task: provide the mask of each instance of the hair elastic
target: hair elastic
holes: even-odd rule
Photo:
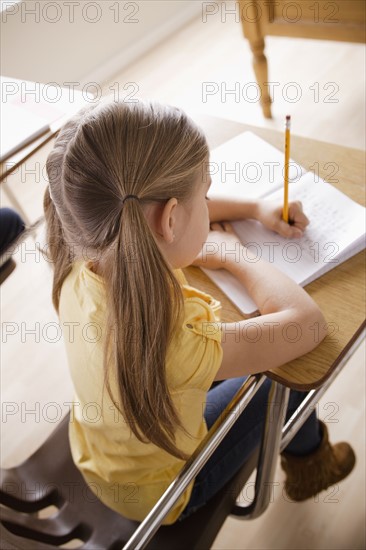
[[[124,204],[127,199],[135,199],[139,200],[139,197],[135,195],[131,194],[129,194],[125,196],[122,200],[122,204]]]

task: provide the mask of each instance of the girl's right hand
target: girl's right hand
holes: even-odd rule
[[[215,222],[210,225],[210,231],[201,251],[195,260],[192,265],[198,266],[213,270],[218,269],[229,269],[231,263],[235,262],[240,255],[240,250],[238,249],[242,246],[239,239],[234,230],[229,222]]]

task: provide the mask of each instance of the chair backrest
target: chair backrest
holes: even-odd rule
[[[121,548],[124,541],[136,528],[136,523],[123,522],[129,529],[126,534],[116,527],[120,521],[120,516],[103,505],[91,491],[72,461],[68,439],[68,427],[69,417],[67,416],[46,441],[31,457],[18,467],[1,471],[1,503],[8,508],[2,510],[1,523],[16,534],[56,546],[63,544],[73,539],[80,539],[85,542],[84,548],[112,548],[112,543],[117,542]],[[50,507],[58,509],[51,517],[40,519],[35,514]],[[120,532],[120,539],[116,542],[114,533]]]
[[[79,550],[120,550],[130,539],[140,524],[123,517],[105,506],[90,489],[72,461],[68,438],[68,415],[63,420],[47,440],[33,455],[20,465],[14,468],[1,470],[1,487],[0,491],[2,536],[11,549],[12,543],[15,548],[34,549],[34,541],[37,541],[37,549],[56,548],[74,539],[80,539]],[[161,526],[153,538],[145,547],[149,549],[195,549],[199,550],[210,548],[218,532],[233,508],[237,496],[257,464],[259,449],[256,449],[246,464],[206,505],[184,520],[168,526]],[[51,517],[40,517],[51,507],[52,513]]]

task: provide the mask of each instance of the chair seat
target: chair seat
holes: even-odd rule
[[[13,548],[43,550],[57,547],[73,539],[80,539],[84,542],[79,546],[79,550],[120,550],[133,534],[140,523],[123,517],[103,504],[91,491],[72,461],[68,438],[68,425],[69,417],[67,415],[47,440],[34,454],[18,467],[1,470],[1,537],[8,545],[1,548]],[[206,505],[184,520],[168,526],[161,526],[146,548],[153,550],[176,549],[193,549],[201,550],[210,548],[226,518],[230,514],[238,494],[256,466],[258,454],[258,448],[246,464]],[[52,505],[59,510],[50,517],[41,519],[36,516],[37,512]]]

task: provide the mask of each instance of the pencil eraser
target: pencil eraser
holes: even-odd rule
[[[289,115],[286,116],[286,121],[289,121],[291,118],[291,116]]]

